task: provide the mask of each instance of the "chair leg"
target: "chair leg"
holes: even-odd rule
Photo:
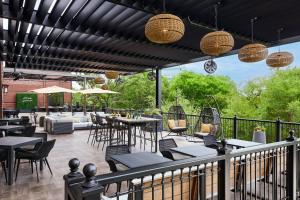
[[[36,172],[37,176],[37,182],[39,182],[39,177],[37,164],[36,160],[32,161],[35,163]]]
[[[46,157],[45,159],[46,163],[51,174],[52,176],[53,174],[48,161]]]
[[[19,168],[20,164],[20,159],[18,159],[17,164],[16,174],[15,177],[15,181],[17,181],[18,173]]]
[[[93,127],[93,123],[90,128],[90,132],[88,138],[87,143],[89,143],[89,140],[91,136]]]
[[[33,173],[33,162],[34,161],[30,160],[31,167],[32,175]]]
[[[5,162],[1,161],[2,169],[3,169],[6,182],[7,184],[7,173],[6,169]]]

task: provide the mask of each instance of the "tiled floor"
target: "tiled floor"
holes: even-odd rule
[[[49,135],[49,140],[56,139],[56,144],[48,159],[50,163],[53,173],[53,177],[45,166],[44,170],[40,174],[40,182],[37,183],[35,171],[32,175],[29,163],[22,164],[19,173],[17,182],[16,182],[11,186],[6,185],[3,172],[0,169],[0,200],[32,200],[45,199],[58,200],[64,198],[64,188],[63,175],[69,173],[68,162],[71,158],[78,158],[81,163],[80,169],[83,169],[84,164],[93,163],[97,166],[97,174],[102,174],[110,172],[108,166],[104,158],[105,152],[100,150],[102,148],[97,149],[97,145],[93,147],[89,144],[86,143],[89,131],[76,131],[72,134],[66,135]],[[176,141],[179,146],[193,144],[186,141],[186,139],[182,137],[176,137]],[[141,151],[139,143],[136,147],[131,150],[135,151]],[[146,150],[150,150],[149,141],[146,146]]]

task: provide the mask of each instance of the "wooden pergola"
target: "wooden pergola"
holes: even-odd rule
[[[300,36],[299,21],[299,12],[300,2],[296,0],[289,0],[285,1],[277,0],[270,1],[250,0],[207,0],[203,1],[195,0],[174,0],[166,1],[167,12],[177,15],[185,22],[185,36],[179,41],[170,45],[155,44],[148,41],[144,34],[144,27],[149,18],[154,15],[162,12],[162,1],[154,0],[1,0],[0,5],[0,25],[1,31],[0,35],[1,61],[5,62],[7,68],[69,72],[94,73],[102,73],[106,70],[115,70],[125,73],[136,73],[155,69],[157,73],[157,97],[156,101],[158,107],[160,103],[160,69],[208,59],[206,55],[202,54],[199,48],[199,41],[205,34],[214,30],[214,5],[219,4],[219,29],[223,29],[234,35],[235,43],[234,49],[226,55],[233,54],[240,48],[251,41],[250,19],[257,17],[255,24],[255,35],[254,40],[269,46],[277,45],[277,29],[283,28],[281,35],[281,43],[288,43],[299,41]],[[0,86],[3,82],[1,77]]]

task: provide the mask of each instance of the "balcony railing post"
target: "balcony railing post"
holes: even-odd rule
[[[237,115],[235,115],[233,119],[233,138],[236,139],[237,137],[238,128],[237,119]]]
[[[73,200],[74,198],[71,193],[70,190],[70,185],[78,183],[84,180],[84,175],[79,172],[78,171],[78,167],[79,169],[80,161],[76,158],[74,158],[69,161],[70,173],[66,175],[64,175],[65,186],[65,190],[64,199],[67,200]]]
[[[276,142],[282,141],[281,140],[281,121],[279,117],[276,121],[276,131],[275,129],[276,133]]]
[[[294,144],[287,147],[287,151],[286,170],[286,182],[287,186],[286,189],[287,199],[296,199],[296,182],[297,178],[296,171],[297,165],[296,167],[297,159],[297,144],[295,141],[294,135],[294,131],[292,130],[290,131],[289,132],[289,136],[287,139],[287,141],[293,142]]]
[[[226,156],[225,159],[218,161],[218,200],[229,200],[231,199],[230,182],[230,150],[228,150],[226,146],[227,142],[224,140],[222,140],[222,148],[218,150],[218,154],[220,155],[224,155]]]
[[[78,159],[73,159],[69,161],[69,164],[71,171],[70,173],[64,176],[65,184],[65,200],[100,200],[101,196],[104,191],[104,187],[101,186],[95,179],[95,177],[97,170],[95,165],[90,163],[84,166],[83,171],[84,176],[80,173],[77,171],[80,163]]]

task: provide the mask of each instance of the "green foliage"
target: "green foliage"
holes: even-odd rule
[[[236,93],[236,87],[233,81],[227,77],[223,76],[215,76],[199,74],[187,71],[183,71],[183,72],[174,77],[171,83],[171,91],[173,91],[172,96],[173,98],[175,90],[180,90],[184,98],[190,101],[194,108],[199,109],[208,104],[208,95],[211,95],[215,97],[218,104],[221,110],[227,107],[229,101],[232,94]]]

